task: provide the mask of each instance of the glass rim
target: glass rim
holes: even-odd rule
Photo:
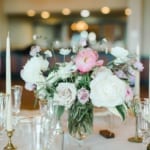
[[[12,89],[17,88],[23,88],[23,86],[21,85],[12,85],[11,89],[12,87]]]

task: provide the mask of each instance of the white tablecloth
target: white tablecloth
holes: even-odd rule
[[[104,115],[98,116],[100,115],[95,115],[94,120],[94,125],[93,134],[91,135],[86,139],[82,142],[86,150],[137,150],[146,150],[143,145],[144,144],[138,143],[132,143],[128,142],[128,138],[135,135],[135,122],[133,117],[128,117],[123,123],[118,117],[107,115],[102,116]],[[12,140],[14,144],[15,145],[16,145],[18,150],[34,150],[32,146],[32,130],[33,132],[32,119],[33,117],[38,115],[40,114],[36,111],[22,111],[21,115],[24,116],[21,121],[18,125],[14,133],[13,139]],[[64,150],[79,150],[78,144],[80,144],[75,140],[67,134],[66,130],[64,137]],[[107,139],[98,134],[100,129],[111,129],[115,134],[115,138],[109,139]],[[6,133],[4,133],[0,138],[0,150],[3,150],[4,146],[6,145],[7,141]]]

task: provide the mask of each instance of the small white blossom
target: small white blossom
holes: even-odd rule
[[[129,52],[125,49],[121,47],[116,47],[111,49],[111,54],[117,58],[113,61],[115,62],[113,63],[118,64],[124,63],[128,61],[128,56]]]
[[[49,50],[47,50],[43,53],[48,57],[52,57],[52,52]]]
[[[60,54],[66,56],[64,55],[69,55],[71,51],[72,50],[68,49],[61,48],[60,50]]]
[[[31,47],[30,56],[37,56],[35,55],[41,51],[41,50],[40,46],[33,46]]]

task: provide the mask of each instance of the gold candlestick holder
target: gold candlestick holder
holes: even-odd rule
[[[10,130],[12,131],[6,131],[7,133],[8,139],[8,143],[7,144],[4,148],[4,150],[16,150],[16,147],[12,144],[12,140],[11,139],[13,135],[14,130]]]
[[[136,115],[135,117],[136,121],[135,128],[136,126],[135,136],[128,138],[128,140],[129,142],[142,143],[143,139],[143,138],[139,136],[138,131],[138,116]]]

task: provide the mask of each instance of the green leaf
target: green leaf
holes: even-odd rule
[[[124,105],[119,105],[117,106],[116,107],[117,111],[119,112],[122,117],[123,120],[125,120],[126,114],[126,107],[125,109]]]
[[[58,107],[56,111],[57,111],[57,116],[59,120],[64,112],[64,106],[55,106]]]
[[[91,132],[91,128],[93,124],[93,106],[91,102],[90,101],[83,105],[84,104],[81,104],[77,99],[74,104],[69,110],[68,122],[68,126],[69,132],[70,133],[74,135],[79,134],[77,135],[82,135],[84,131],[85,132],[87,133]]]

